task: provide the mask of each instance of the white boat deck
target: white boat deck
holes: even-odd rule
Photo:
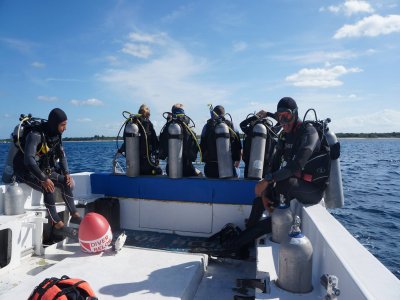
[[[0,299],[27,299],[34,287],[46,278],[66,275],[72,278],[80,278],[88,281],[99,299],[193,299],[207,266],[207,256],[199,254],[188,254],[138,248],[124,247],[118,254],[112,251],[96,254],[87,254],[81,251],[78,244],[69,244],[65,249],[57,250],[41,258],[32,258],[22,263],[21,267],[11,271],[1,282]],[[60,262],[53,264],[61,258]]]

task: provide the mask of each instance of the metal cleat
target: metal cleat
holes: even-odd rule
[[[321,276],[320,281],[321,285],[327,290],[327,295],[323,298],[326,300],[336,300],[337,298],[340,294],[340,290],[338,287],[338,277],[334,275],[325,274]]]

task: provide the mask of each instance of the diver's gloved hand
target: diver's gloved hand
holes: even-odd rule
[[[263,118],[267,117],[267,112],[263,110],[259,111],[256,115],[257,117],[258,115],[258,117],[263,119]]]

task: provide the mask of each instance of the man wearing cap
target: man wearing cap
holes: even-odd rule
[[[277,145],[273,161],[272,172],[266,174],[264,178],[255,186],[255,193],[256,197],[247,225],[252,226],[258,222],[263,212],[264,208],[270,211],[276,206],[280,195],[283,195],[287,202],[295,198],[300,202],[304,204],[315,204],[319,202],[323,196],[325,185],[316,184],[302,177],[302,171],[313,153],[320,151],[321,144],[318,133],[315,127],[309,123],[303,124],[298,115],[298,108],[295,100],[290,97],[284,97],[278,103],[275,117],[278,122],[277,126],[281,126],[282,130]]]
[[[233,124],[228,120],[224,119],[225,111],[224,106],[218,105],[211,110],[211,117],[203,128],[201,136],[201,140],[200,144],[203,157],[203,161],[205,162],[204,171],[206,177],[213,178],[219,178],[218,162],[216,141],[215,126],[220,122],[225,123],[229,128],[229,137],[232,160],[233,164],[232,166],[234,177],[238,177],[238,172],[236,171],[239,166],[241,157],[241,152],[242,148],[241,143],[238,132],[234,128]]]
[[[60,229],[64,227],[64,224],[56,210],[55,201],[55,187],[59,188],[63,199],[72,216],[71,221],[76,223],[80,223],[80,216],[75,206],[72,191],[74,183],[69,171],[66,157],[62,143],[62,133],[66,130],[67,124],[67,116],[63,110],[56,108],[49,113],[48,120],[35,127],[27,135],[24,144],[23,151],[19,150],[14,160],[14,168],[17,181],[25,183],[44,194],[44,202],[54,229]]]

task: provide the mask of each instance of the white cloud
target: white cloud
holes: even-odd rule
[[[335,61],[340,61],[347,60],[355,58],[366,55],[373,55],[372,49],[364,52],[357,52],[350,50],[345,50],[343,51],[315,51],[308,53],[295,55],[295,54],[275,56],[276,60],[277,59],[288,61],[293,61],[298,62],[304,64],[327,63],[331,63]]]
[[[152,56],[152,51],[148,45],[138,44],[126,43],[128,44],[125,44],[121,51],[124,53],[137,57],[142,58],[148,58],[151,54]]]
[[[46,65],[44,63],[36,62],[36,61],[32,63],[31,66],[35,68],[44,68]]]
[[[358,68],[350,68],[348,69],[343,66],[339,65],[331,68],[318,68],[312,69],[304,68],[294,74],[290,75],[286,77],[286,81],[292,82],[294,86],[303,87],[310,87],[325,88],[339,86],[344,83],[337,78],[349,73],[361,72],[362,70]]]
[[[129,37],[130,41],[135,42],[145,43],[154,44],[162,44],[164,43],[167,36],[165,33],[153,34],[154,35],[149,34],[145,34],[136,32],[133,32],[129,34]]]
[[[85,117],[86,118],[81,118],[77,119],[77,122],[83,123],[92,122],[92,119]]]
[[[164,45],[168,39],[168,36],[164,33],[152,34],[154,35],[135,32],[131,32],[128,37],[129,42],[125,43],[121,51],[124,53],[140,58],[148,59],[153,53],[153,47],[160,46]]]
[[[54,102],[58,101],[58,98],[54,96],[38,96],[37,99],[41,101],[48,102]]]
[[[240,52],[246,50],[248,47],[247,43],[243,41],[239,41],[241,42],[235,42],[233,45],[233,51],[236,52]]]
[[[334,36],[335,39],[339,39],[349,37],[353,37],[368,36],[373,37],[381,35],[386,35],[391,33],[400,32],[400,15],[389,15],[385,17],[378,15],[373,15],[364,18],[353,25],[345,25],[336,32]]]
[[[371,132],[398,132],[398,128],[400,128],[400,111],[393,110],[389,109],[384,109],[384,110],[370,114],[365,114],[357,116],[349,117],[344,118],[335,120],[335,132],[362,132],[366,133]]]
[[[93,98],[85,100],[76,100],[74,99],[70,101],[70,103],[76,106],[99,106],[103,105],[103,102],[100,100]]]
[[[326,8],[321,8],[320,11],[325,11],[325,10],[329,11],[333,13],[343,13],[348,16],[350,16],[354,14],[363,13],[373,13],[374,11],[373,7],[366,1],[354,0],[346,0],[344,3],[336,6],[330,6]]]
[[[143,63],[137,63],[133,65],[126,65],[120,68],[111,68],[98,75],[98,79],[103,83],[107,84],[109,88],[120,94],[132,104],[132,100],[149,104],[151,110],[154,115],[160,115],[164,112],[169,110],[174,103],[180,102],[184,104],[186,113],[191,116],[204,114],[205,118],[209,115],[206,103],[220,103],[222,99],[226,99],[228,94],[224,88],[208,82],[203,82],[199,79],[208,69],[208,63],[204,58],[194,56],[189,53],[182,47],[174,41],[170,40],[159,51],[163,53],[160,57],[150,59]]]

